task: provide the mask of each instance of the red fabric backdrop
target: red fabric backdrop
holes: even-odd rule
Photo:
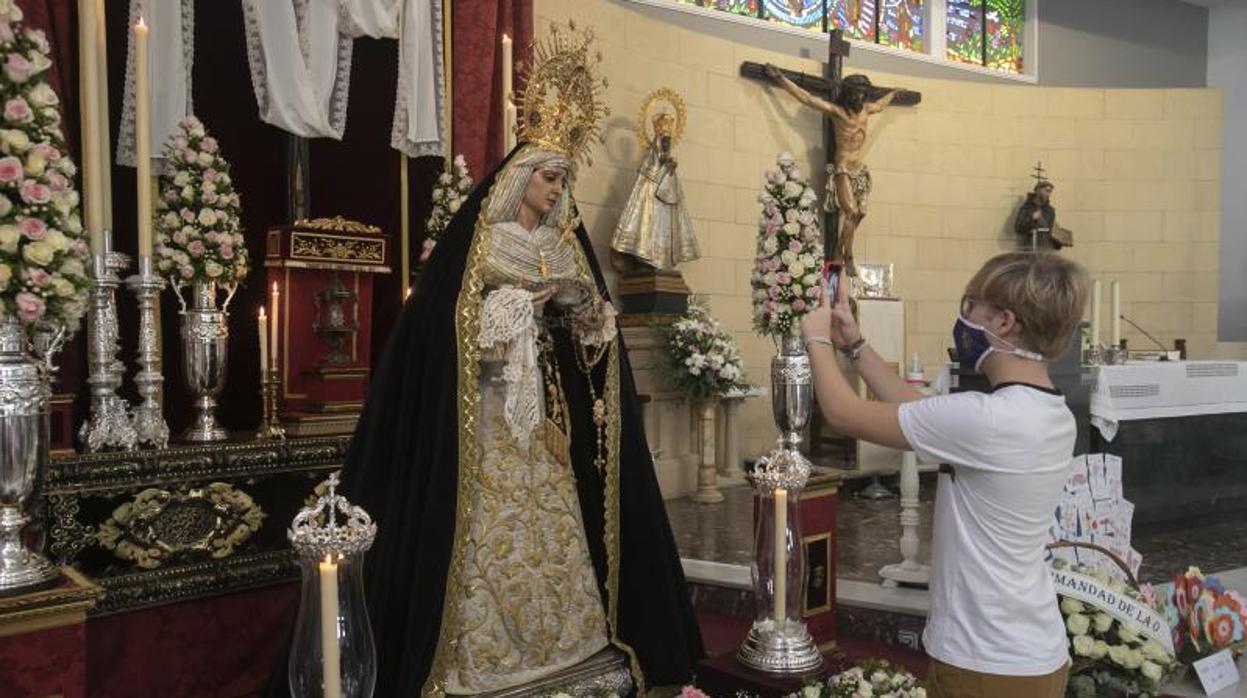
[[[503,155],[501,52],[501,37],[504,33],[513,39],[515,76],[514,90],[519,90],[521,68],[530,56],[533,33],[533,0],[475,0],[471,2],[453,3],[453,103],[455,152],[464,154],[471,172],[478,179],[494,167]]]

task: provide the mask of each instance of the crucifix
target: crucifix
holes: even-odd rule
[[[862,159],[869,116],[891,105],[913,106],[921,101],[921,93],[901,89],[874,86],[865,75],[843,76],[843,60],[850,54],[850,45],[839,29],[830,33],[825,76],[820,78],[753,62],[743,62],[740,69],[741,76],[776,83],[804,104],[824,114],[824,140],[829,178],[824,206],[824,255],[827,260],[843,263],[849,275],[857,276],[852,254],[853,235],[866,213],[866,206],[872,184],[869,171]]]

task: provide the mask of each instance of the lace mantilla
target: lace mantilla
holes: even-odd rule
[[[511,433],[521,447],[527,448],[532,432],[540,425],[543,415],[541,403],[541,375],[537,360],[536,343],[538,332],[532,305],[532,293],[524,289],[505,287],[489,293],[483,303],[478,341],[480,347],[486,350],[499,344],[505,347],[505,366],[502,373],[506,386],[504,409],[504,418]]]

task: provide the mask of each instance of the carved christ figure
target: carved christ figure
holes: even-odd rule
[[[849,274],[856,277],[852,248],[855,231],[865,217],[872,184],[870,172],[862,158],[867,135],[868,117],[885,109],[899,92],[893,88],[874,101],[868,98],[872,88],[869,78],[863,75],[850,75],[842,80],[839,94],[834,102],[813,95],[793,83],[775,65],[767,64],[766,70],[769,77],[800,102],[823,113],[831,119],[835,138],[835,153],[833,161],[826,166],[829,176],[825,210],[841,212],[836,251],[833,257],[843,262]]]

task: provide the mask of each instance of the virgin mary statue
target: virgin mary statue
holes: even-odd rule
[[[522,105],[521,144],[480,185],[454,216],[389,339],[343,469],[344,490],[379,522],[366,573],[366,592],[378,650],[377,696],[475,694],[506,690],[548,677],[612,646],[627,656],[636,690],[688,681],[703,649],[640,421],[635,388],[600,270],[571,196],[578,158],[597,135],[597,121],[604,113],[589,51],[591,35],[555,31],[549,43],[538,46]]]

